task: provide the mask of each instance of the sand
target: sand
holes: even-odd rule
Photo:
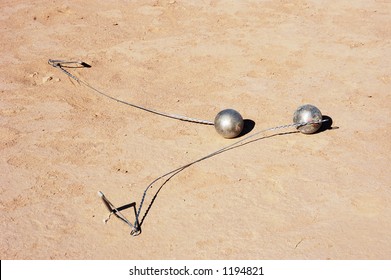
[[[389,165],[391,148],[391,1],[299,1],[28,1],[15,0],[0,2],[0,91],[0,255],[1,259],[391,259],[391,178]],[[93,67],[69,70],[91,85],[117,98],[162,111],[210,120],[222,109],[233,108],[255,124],[251,131],[237,140],[269,127],[291,123],[294,111],[302,104],[313,104],[332,119],[332,124],[318,134],[304,135],[291,128],[280,132],[291,132],[275,136],[271,132],[259,135],[271,136],[225,152],[183,170],[162,187],[143,222],[141,235],[134,237],[130,235],[131,228],[114,216],[104,225],[108,212],[96,192],[101,191],[117,206],[133,203],[138,207],[144,189],[158,176],[236,141],[220,137],[211,126],[178,121],[154,115],[116,102],[99,95],[48,64],[48,59],[82,60]],[[162,182],[150,189],[143,209],[144,213]],[[133,208],[127,208],[122,213],[134,222]]]

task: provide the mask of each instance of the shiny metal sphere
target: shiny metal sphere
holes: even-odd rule
[[[316,122],[320,122],[322,119],[322,115],[319,109],[312,105],[309,104],[301,106],[295,111],[293,118],[293,122],[296,123]],[[321,128],[321,123],[312,123],[314,124],[309,124],[301,126],[297,126],[297,129],[301,132],[305,134],[310,134],[314,133],[319,130],[320,126]]]
[[[233,138],[238,136],[242,131],[244,126],[244,122],[242,116],[236,111],[232,109],[225,109],[218,113],[215,118],[214,123],[215,128],[217,132],[225,138]]]

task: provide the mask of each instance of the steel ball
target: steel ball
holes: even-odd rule
[[[306,134],[310,134],[314,133],[319,130],[320,126],[321,128],[322,115],[319,109],[316,107],[312,105],[308,104],[298,107],[294,114],[293,118],[293,122],[296,124],[311,122],[315,122],[310,124],[304,125],[298,125],[297,128],[300,132]]]
[[[244,122],[242,117],[240,113],[235,110],[231,109],[227,109],[220,111],[216,116],[214,122],[214,126],[217,132],[225,138],[233,138],[238,136],[242,131],[244,126]]]

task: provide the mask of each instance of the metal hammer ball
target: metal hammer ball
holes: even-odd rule
[[[300,123],[315,122],[310,124],[305,125],[297,126],[297,129],[301,132],[305,134],[311,134],[316,132],[321,127],[322,115],[319,109],[316,107],[312,105],[308,104],[301,106],[295,111],[293,118],[293,122],[296,123]]]
[[[242,131],[244,126],[244,122],[242,117],[238,111],[231,109],[227,109],[220,111],[216,116],[214,122],[214,126],[217,132],[225,138],[233,138],[238,136]]]

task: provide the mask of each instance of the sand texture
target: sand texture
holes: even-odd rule
[[[391,184],[390,165],[391,141],[391,0],[289,1],[42,1],[3,0],[0,4],[0,211],[0,259],[391,259]],[[255,124],[241,139],[263,129],[290,123],[297,106],[314,103],[333,122],[319,133],[307,136],[292,129],[260,134],[257,140],[195,164],[172,177],[160,190],[152,204],[152,198],[164,181],[155,184],[146,198],[141,215],[151,206],[142,224],[142,233],[136,237],[130,236],[130,227],[113,216],[104,224],[108,211],[97,194],[100,190],[117,206],[133,203],[138,207],[144,189],[158,176],[208,154],[235,141],[221,138],[211,126],[172,120],[124,105],[99,95],[84,85],[78,83],[47,63],[48,59],[82,60],[93,67],[68,70],[93,86],[117,98],[162,111],[210,120],[222,109],[233,108]],[[133,223],[133,207],[122,211]]]

